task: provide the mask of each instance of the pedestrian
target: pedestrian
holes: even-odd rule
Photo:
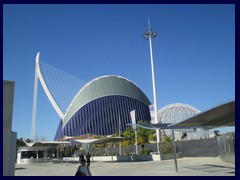
[[[75,174],[75,176],[92,176],[90,169],[90,167],[86,165],[86,160],[84,159],[82,159],[78,168]]]
[[[91,155],[89,153],[89,152],[86,154],[87,166],[90,166],[90,161]]]
[[[83,158],[84,160],[84,156],[82,152],[79,156],[79,164]]]

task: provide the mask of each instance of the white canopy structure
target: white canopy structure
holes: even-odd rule
[[[64,141],[37,141],[33,143],[28,143],[24,141],[26,145],[26,146],[31,147],[42,145],[49,145],[47,146],[54,145],[65,144],[69,144],[72,142]]]

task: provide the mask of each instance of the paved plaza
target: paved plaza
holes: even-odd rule
[[[178,174],[175,169],[174,160],[151,161],[137,162],[95,162],[91,164],[91,171],[93,176],[235,176],[235,164],[227,163],[223,161],[217,157],[202,157],[198,158],[181,158],[177,160],[178,166]],[[50,163],[26,164],[16,164],[15,171],[15,176],[74,176],[74,175],[79,164],[61,163],[58,164],[49,162]]]

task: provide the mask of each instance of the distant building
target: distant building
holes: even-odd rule
[[[175,123],[180,122],[186,119],[199,113],[200,113],[200,110],[190,105],[181,103],[172,103],[174,104],[170,104],[162,108],[158,111],[158,122],[165,123]],[[206,138],[210,135],[209,134],[208,130],[205,130],[201,128],[198,128],[194,130],[185,129],[177,131],[178,130],[173,131],[175,132],[175,139],[181,140],[182,137],[185,132],[187,134],[186,139],[190,140],[191,139],[195,139]],[[162,130],[162,136],[164,135],[168,136],[172,136],[172,134],[171,130],[169,130],[165,129],[167,130]]]

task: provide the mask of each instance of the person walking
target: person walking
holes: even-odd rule
[[[82,152],[79,156],[79,164],[81,161],[82,160],[84,159],[84,156]]]
[[[86,154],[87,166],[90,166],[90,161],[91,155],[89,153],[89,152]]]
[[[86,160],[84,159],[82,159],[78,168],[75,174],[75,176],[92,176],[90,169],[90,167],[86,165]]]

